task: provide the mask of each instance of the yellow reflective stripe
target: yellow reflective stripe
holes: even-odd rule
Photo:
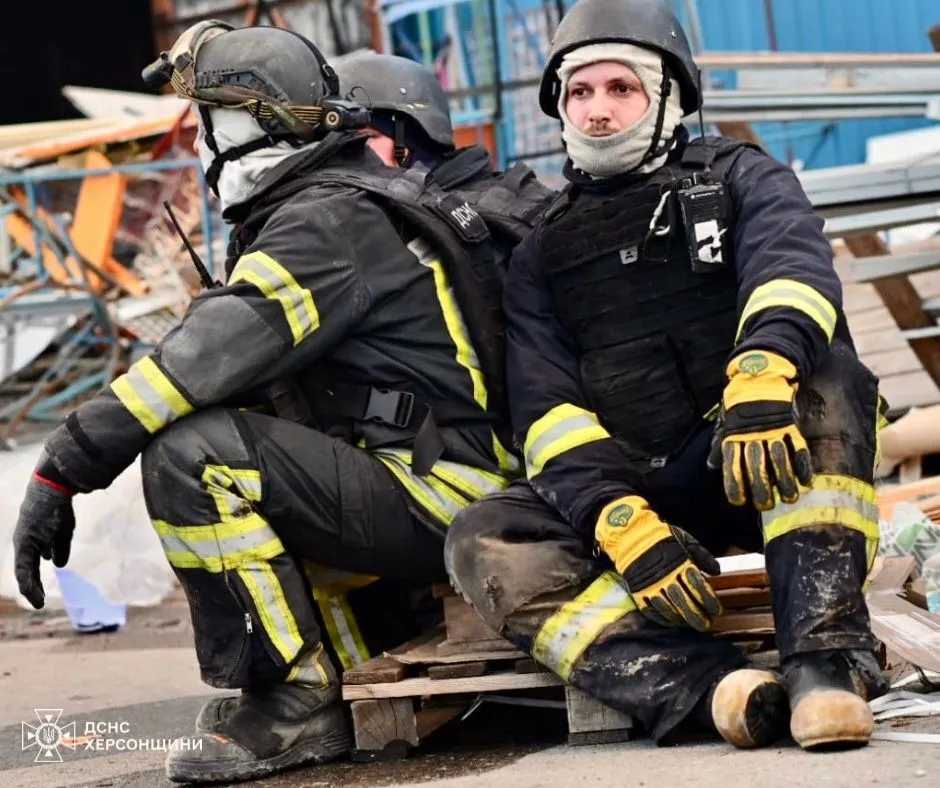
[[[744,307],[738,326],[736,340],[740,339],[747,321],[755,314],[763,310],[774,307],[788,307],[801,311],[813,320],[824,332],[828,340],[832,340],[837,320],[836,309],[823,295],[809,285],[790,279],[775,279],[757,287],[750,296]]]
[[[152,520],[168,560],[173,567],[184,569],[202,569],[215,573],[235,569],[244,564],[272,559],[284,552],[283,544],[261,515],[253,512],[246,516],[212,524],[189,526],[175,526],[163,520]]]
[[[206,465],[202,476],[202,480],[216,504],[221,519],[225,520],[236,516],[236,511],[240,516],[246,501],[260,502],[262,493],[262,484],[260,472],[248,469],[236,469],[220,465]],[[237,493],[232,491],[233,486]]]
[[[527,433],[524,448],[527,475],[530,479],[541,472],[549,461],[572,449],[585,444],[610,437],[609,433],[600,425],[595,414],[568,402],[555,407],[532,424]]]
[[[371,658],[353,613],[344,594],[330,594],[320,589],[314,588],[314,597],[320,609],[332,643],[343,668],[347,670]]]
[[[300,286],[291,274],[273,258],[261,251],[256,251],[239,258],[228,281],[229,286],[242,280],[256,287],[265,297],[279,302],[292,333],[295,346],[319,327],[319,317],[311,292]]]
[[[449,525],[460,510],[471,502],[439,481],[435,482],[432,477],[416,477],[411,471],[410,466],[396,456],[376,451],[375,456],[384,463],[416,502],[443,524]]]
[[[440,259],[424,239],[416,238],[408,244],[408,248],[416,257],[420,264],[430,269],[433,274],[436,293],[444,319],[446,329],[456,348],[456,361],[466,369],[471,379],[474,399],[482,410],[486,412],[488,395],[483,374],[478,357],[472,343],[456,298]],[[493,430],[492,433],[492,444],[498,467],[506,472],[515,473],[519,470],[519,460],[504,448]]]
[[[813,477],[813,487],[801,490],[800,498],[796,503],[786,504],[778,500],[773,510],[761,513],[765,544],[797,529],[822,525],[836,525],[860,531],[868,541],[876,546],[880,537],[877,494],[873,485],[855,478],[836,474],[818,474]]]
[[[572,669],[585,650],[592,644],[605,628],[637,609],[635,604],[615,573],[607,570],[575,598],[565,603],[544,622],[533,641],[532,657],[550,669],[566,682]]]
[[[342,593],[367,586],[380,579],[379,577],[353,573],[313,563],[305,560],[303,564],[304,571],[312,586],[328,593]]]
[[[303,646],[303,641],[296,622],[290,610],[280,582],[269,563],[250,563],[237,568],[237,573],[249,591],[265,631],[278,651],[286,662],[291,662]]]
[[[150,356],[143,358],[130,367],[126,373],[115,380],[111,385],[111,389],[124,406],[149,433],[153,434],[174,420],[192,412],[194,408],[159,368]]]
[[[298,661],[291,669],[286,679],[288,683],[295,682],[315,686],[326,687],[328,683],[326,672],[320,661],[323,651],[323,643],[318,643],[316,647]]]

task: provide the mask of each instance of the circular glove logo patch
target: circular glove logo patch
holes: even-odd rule
[[[607,521],[611,526],[620,527],[626,526],[629,522],[633,515],[634,511],[632,507],[626,504],[620,504],[612,509],[607,516]]]
[[[768,358],[763,353],[753,353],[746,356],[739,361],[738,367],[741,371],[750,375],[755,376],[767,368],[769,364]]]

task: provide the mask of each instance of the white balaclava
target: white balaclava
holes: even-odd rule
[[[217,189],[223,212],[228,208],[244,202],[252,196],[262,177],[272,168],[287,158],[309,150],[319,143],[313,142],[301,147],[295,147],[286,142],[281,142],[273,146],[265,147],[223,164],[217,185]],[[247,111],[221,108],[210,109],[214,138],[220,153],[262,137],[266,134],[255,120]],[[203,169],[207,171],[216,156],[206,143],[205,134],[199,133],[198,153]]]
[[[661,56],[656,51],[625,43],[588,44],[564,55],[557,72],[561,85],[558,109],[563,123],[562,135],[569,157],[576,168],[595,177],[610,177],[631,171],[642,173],[650,172],[662,166],[668,156],[668,151],[644,162],[655,134],[660,104],[663,73]],[[567,85],[573,73],[584,66],[603,61],[611,61],[623,63],[633,70],[639,79],[650,101],[648,110],[633,126],[606,137],[593,137],[584,133],[571,122],[566,113]],[[682,117],[680,89],[676,80],[672,79],[663,119],[663,125],[658,147],[669,147]]]

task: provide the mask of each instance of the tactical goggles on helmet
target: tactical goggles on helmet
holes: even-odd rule
[[[206,20],[190,27],[182,34],[171,49],[160,54],[159,58],[143,70],[142,78],[149,87],[157,89],[170,84],[177,95],[186,100],[208,107],[245,109],[258,119],[265,120],[277,119],[288,131],[301,137],[310,137],[318,125],[331,130],[358,128],[369,124],[370,112],[354,103],[338,99],[339,88],[337,75],[316,50],[312,51],[320,65],[326,86],[333,98],[326,98],[313,107],[293,104],[261,68],[253,66],[197,72],[195,66],[199,49],[212,38],[235,28],[218,20]]]

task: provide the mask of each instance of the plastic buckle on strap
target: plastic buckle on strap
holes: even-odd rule
[[[407,427],[413,414],[415,396],[409,392],[391,391],[387,389],[379,389],[373,388],[370,392],[369,399],[364,416],[365,420],[374,423],[385,423],[401,428]]]

